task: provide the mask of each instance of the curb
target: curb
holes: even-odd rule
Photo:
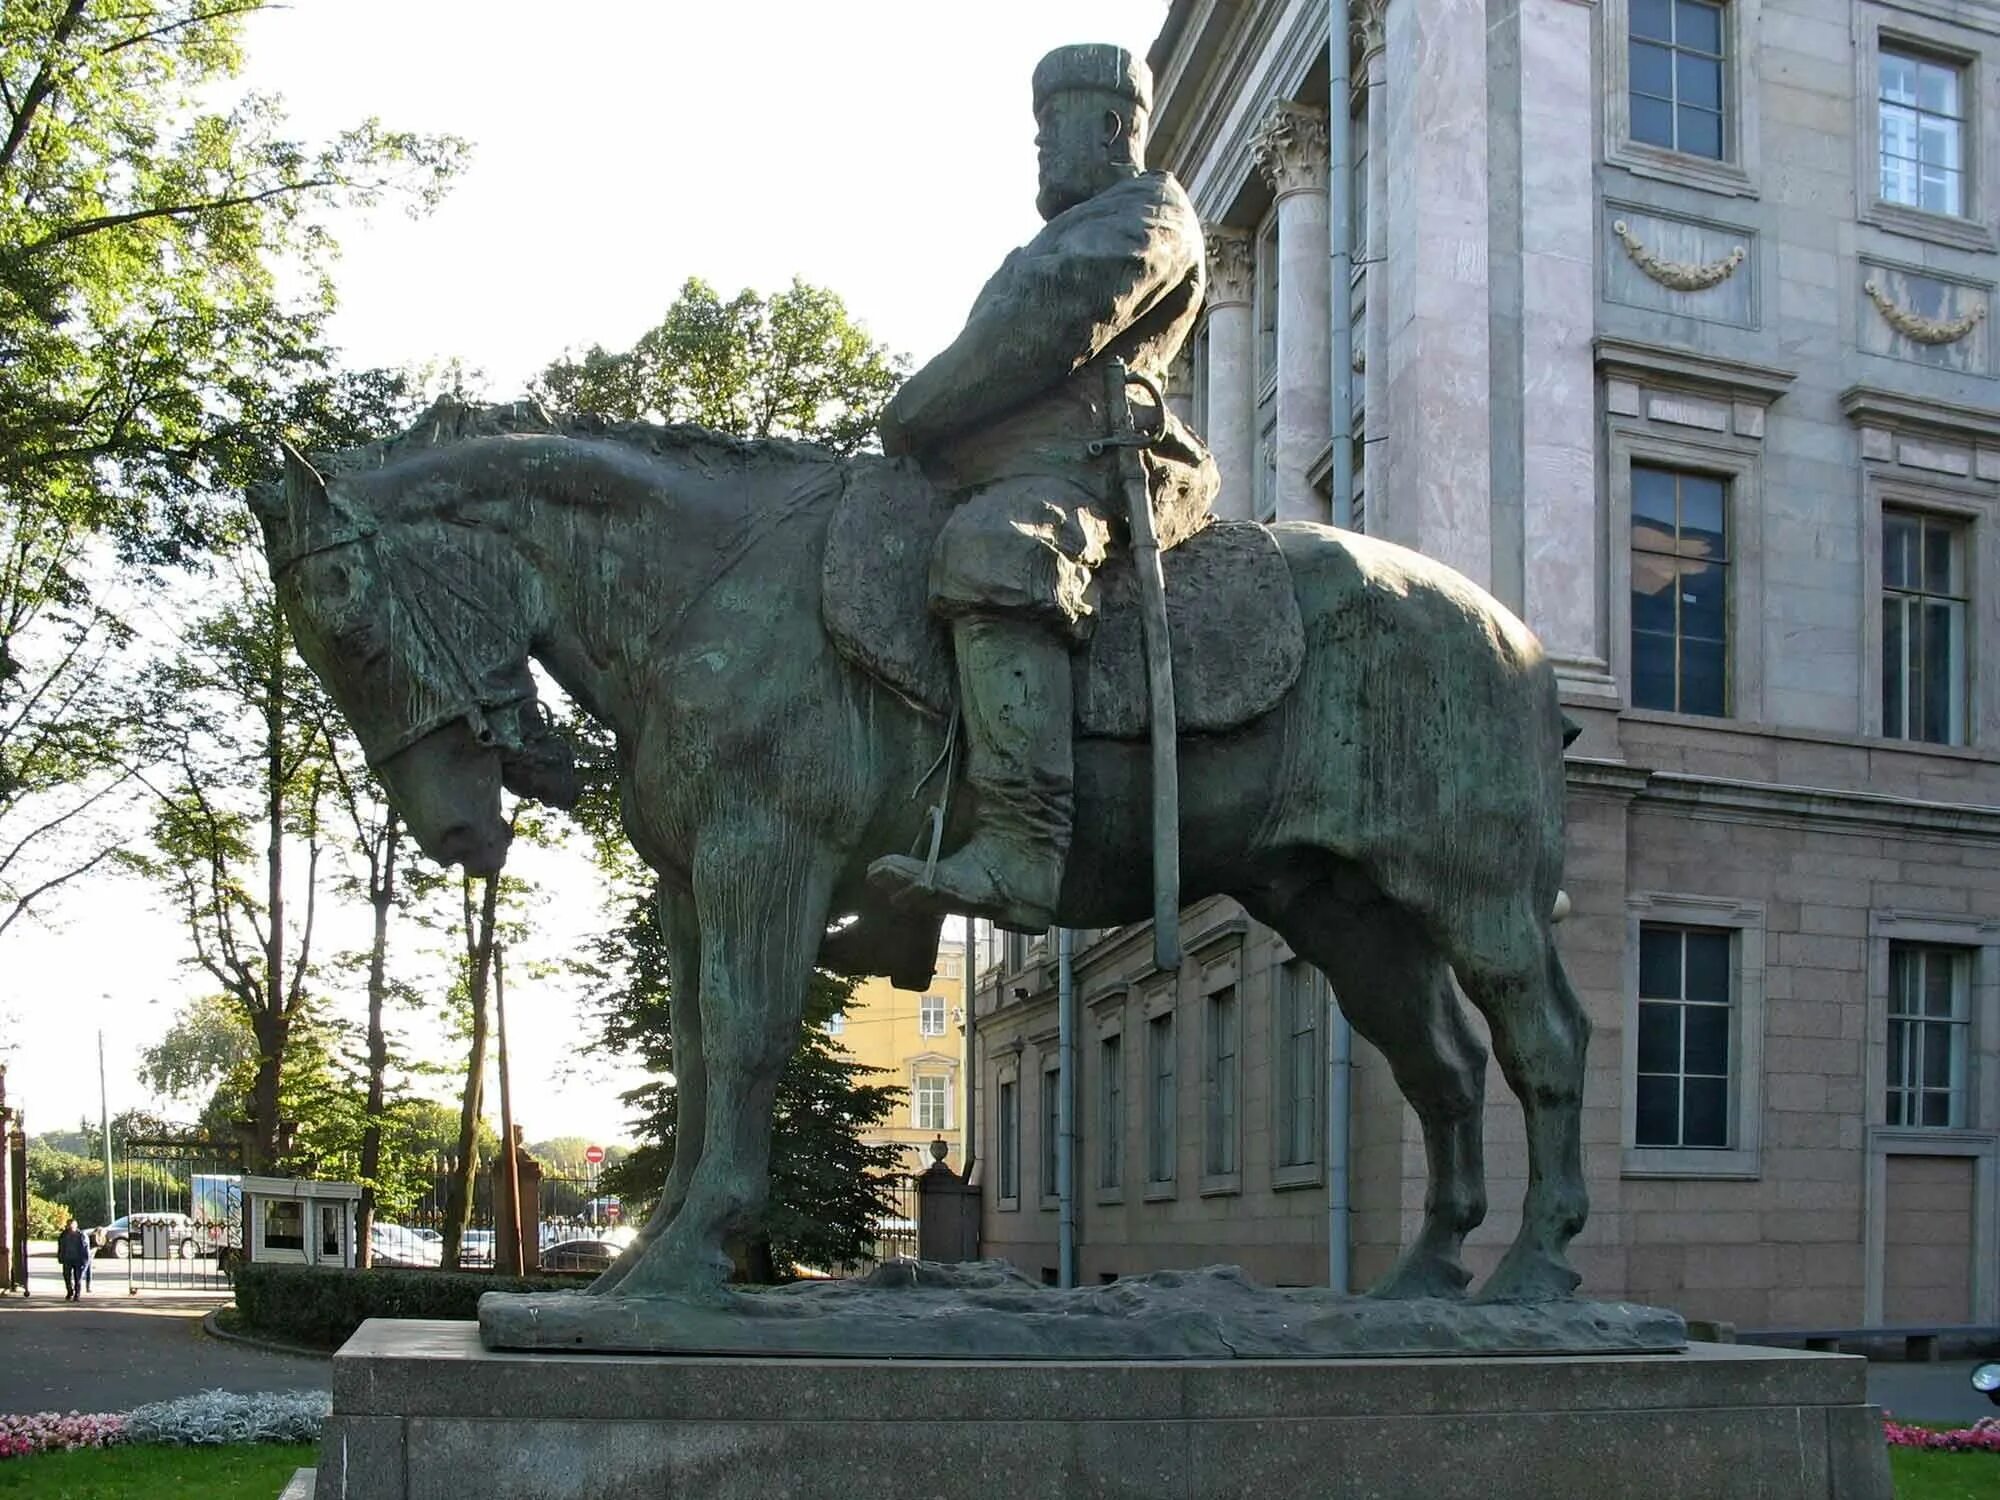
[[[219,1315],[223,1307],[213,1308],[200,1319],[200,1327],[204,1334],[217,1340],[280,1354],[306,1356],[318,1359],[330,1359],[332,1351],[225,1329],[219,1324]]]

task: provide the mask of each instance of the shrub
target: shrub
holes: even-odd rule
[[[322,1389],[244,1395],[215,1390],[204,1393],[140,1406],[124,1416],[122,1441],[182,1446],[270,1442],[285,1443],[315,1443],[331,1410],[331,1393]]]
[[[68,1212],[62,1204],[30,1193],[28,1199],[27,1221],[29,1238],[37,1240],[53,1240],[60,1234],[68,1217]]]
[[[235,1302],[245,1330],[317,1347],[337,1348],[368,1318],[475,1320],[479,1296],[489,1291],[519,1292],[582,1289],[591,1277],[529,1279],[476,1273],[382,1268],[368,1270],[245,1263],[235,1273]]]

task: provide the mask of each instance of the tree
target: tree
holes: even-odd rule
[[[854,983],[817,973],[807,1000],[801,1040],[780,1080],[773,1120],[770,1197],[756,1228],[739,1252],[752,1279],[771,1282],[806,1267],[850,1266],[866,1258],[877,1238],[877,1225],[893,1208],[882,1183],[900,1160],[900,1147],[865,1145],[860,1135],[887,1119],[904,1091],[864,1080],[873,1071],[853,1061],[825,1031],[825,1022],[849,1003]],[[653,897],[631,899],[616,926],[593,940],[600,990],[594,1000],[602,1022],[601,1048],[636,1054],[654,1078],[622,1096],[633,1108],[636,1149],[602,1174],[604,1186],[634,1205],[653,1201],[672,1163],[678,1135],[678,1091],[664,1079],[672,1069],[671,976]]]
[[[263,463],[270,440],[332,380],[321,331],[331,304],[329,223],[337,213],[394,199],[419,212],[435,204],[466,155],[462,141],[389,131],[369,120],[318,146],[287,136],[278,100],[257,96],[216,103],[241,64],[240,30],[265,0],[12,0],[0,8],[0,929],[115,855],[118,800],[132,789],[130,704],[107,669],[130,634],[104,580],[196,557],[242,527],[230,495]]]
[[[153,728],[165,768],[158,780],[149,869],[171,892],[186,925],[195,965],[207,973],[247,1025],[255,1042],[256,1074],[251,1091],[245,1156],[251,1171],[274,1171],[281,1155],[280,1100],[287,1047],[309,1004],[308,979],[326,843],[321,824],[330,777],[327,713],[319,685],[295,653],[288,623],[269,583],[246,567],[233,570],[234,597],[189,627],[181,655],[156,669]]]
[[[767,299],[746,288],[726,303],[700,278],[689,278],[657,327],[642,335],[630,350],[614,354],[599,347],[551,362],[533,387],[539,398],[560,409],[620,420],[648,419],[695,423],[741,437],[791,437],[821,444],[839,453],[853,453],[870,439],[881,411],[907,373],[907,362],[870,339],[836,294],[795,279],[788,289]]]

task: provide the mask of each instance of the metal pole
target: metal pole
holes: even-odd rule
[[[97,1034],[100,1081],[100,1108],[104,1177],[106,1200],[105,1221],[107,1225],[117,1217],[115,1199],[115,1182],[109,1122],[103,1033],[101,1027]],[[128,1211],[130,1206],[128,1193]]]
[[[518,1164],[512,1123],[510,1077],[504,1001],[503,951],[496,939],[493,952],[493,974],[502,1128],[501,1162],[506,1184],[506,1218],[501,1224],[510,1237],[508,1263],[502,1264],[496,1248],[495,1269],[522,1275],[525,1264],[519,1196]]]
[[[1337,526],[1351,525],[1353,490],[1353,424],[1352,295],[1353,238],[1350,39],[1351,31],[1351,0],[1329,0],[1329,101],[1329,248],[1331,259],[1331,339],[1332,448],[1330,522]]]
[[[1074,933],[1065,926],[1057,930],[1058,970],[1058,1117],[1057,1172],[1059,1192],[1059,1286],[1069,1289],[1077,1284],[1075,1176],[1077,1130],[1075,1104],[1075,1000],[1073,970]]]
[[[1329,249],[1331,260],[1331,381],[1332,403],[1331,522],[1342,527],[1352,524],[1354,463],[1352,327],[1353,211],[1352,201],[1353,163],[1350,50],[1352,0],[1328,0]],[[1329,986],[1326,1013],[1327,1047],[1327,1205],[1328,1285],[1340,1294],[1350,1290],[1351,1030]]]
[[[964,1067],[966,1080],[963,1142],[962,1179],[969,1182],[976,1163],[979,1073],[976,1064],[976,981],[977,977],[976,918],[967,915],[964,928],[962,997],[964,1012]]]

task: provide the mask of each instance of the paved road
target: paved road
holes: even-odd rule
[[[1979,1360],[1955,1360],[1932,1363],[1871,1362],[1867,1389],[1870,1401],[1901,1419],[1931,1423],[1947,1422],[1967,1424],[1985,1417],[2000,1417],[2000,1409],[1970,1387],[1968,1376]]]
[[[95,1266],[92,1291],[78,1304],[63,1301],[60,1271],[51,1253],[30,1256],[30,1297],[0,1296],[0,1413],[49,1410],[122,1411],[143,1403],[217,1388],[239,1392],[327,1387],[331,1378],[327,1359],[277,1354],[211,1338],[200,1331],[201,1316],[228,1300],[226,1293],[146,1292],[127,1296],[123,1269],[106,1260]]]

